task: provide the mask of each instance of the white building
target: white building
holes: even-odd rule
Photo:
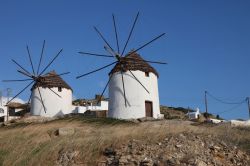
[[[126,108],[124,99],[123,90],[122,77],[121,70],[121,66],[118,64],[112,69],[109,75],[112,76],[109,85],[109,106],[108,117],[116,118],[121,119],[133,119],[145,117],[161,118],[159,101],[158,86],[158,75],[157,71],[141,58],[139,54],[135,53],[126,56],[122,59],[124,63],[123,71],[124,79],[126,96],[127,104]],[[130,72],[130,70],[145,87],[149,92],[149,94],[142,86],[134,77]]]
[[[73,104],[74,106],[75,104],[75,109],[74,113],[78,113],[83,114],[87,111],[107,111],[108,109],[108,100],[104,98],[103,98],[98,102],[100,96],[98,95],[96,95],[94,99],[78,99],[78,101],[74,101]]]
[[[210,118],[209,117],[208,122],[215,124],[224,123],[228,121],[224,120]]]
[[[18,98],[16,98],[11,102],[7,105],[5,104],[9,103],[7,102],[13,98],[9,98],[0,96],[1,97],[0,100],[0,121],[2,122],[18,118],[20,118],[20,116],[16,116],[17,113],[18,115],[18,112],[22,111],[22,110],[27,108],[27,106],[24,101]],[[9,113],[8,111],[9,109]]]
[[[231,126],[236,127],[250,127],[250,120],[243,121],[235,120],[230,120],[229,122]]]
[[[37,82],[32,88],[31,107],[31,114],[33,115],[37,115],[47,117],[52,117],[61,116],[67,114],[72,113],[73,109],[72,104],[72,90],[70,86],[59,76],[54,72],[56,71],[52,71],[43,76],[42,80],[41,82]],[[45,112],[41,101],[41,100],[38,88],[39,87],[43,101],[45,108]],[[55,91],[58,95],[54,94]]]
[[[197,119],[201,116],[199,109],[198,107],[195,112],[188,112],[187,115],[190,120]]]
[[[7,119],[4,117],[7,117],[7,107],[5,106],[0,106],[0,122],[3,122]]]

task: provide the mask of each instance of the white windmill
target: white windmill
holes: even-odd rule
[[[62,49],[55,56],[41,72],[40,70],[41,64],[43,57],[44,50],[45,44],[44,40],[38,66],[36,70],[35,70],[31,56],[30,51],[28,45],[27,50],[30,64],[32,69],[31,73],[16,61],[12,59],[12,60],[19,68],[18,72],[24,76],[29,77],[25,79],[13,80],[3,80],[3,82],[30,82],[25,87],[10,100],[8,101],[7,105],[27,89],[32,86],[30,97],[28,103],[31,99],[31,115],[37,115],[51,117],[67,113],[73,109],[71,109],[72,95],[72,90],[67,84],[67,83],[62,80],[60,76],[70,73],[66,72],[61,74],[56,74],[55,72],[51,72],[46,74],[44,74],[48,68],[56,59],[61,53]]]
[[[158,75],[157,71],[141,58],[139,54],[135,53],[125,56],[125,61],[123,68],[118,64],[111,70],[110,75],[113,74],[109,84],[109,109],[108,116],[110,117],[122,119],[133,119],[145,117],[149,117],[160,118],[160,110],[158,88]],[[122,86],[124,81],[124,87]],[[124,71],[121,73],[120,71]]]
[[[142,59],[137,52],[146,46],[163,36],[165,33],[161,34],[140,47],[129,52],[125,54],[126,47],[131,37],[133,30],[138,18],[139,12],[135,19],[127,40],[125,45],[122,51],[120,52],[117,29],[114,14],[113,17],[113,21],[116,39],[117,51],[114,50],[107,41],[99,30],[95,26],[94,28],[95,30],[105,43],[104,49],[111,55],[98,54],[86,52],[79,52],[80,54],[111,58],[115,58],[114,62],[104,66],[95,70],[79,76],[78,75],[77,79],[84,76],[88,75],[106,68],[115,64],[114,68],[113,68],[109,74],[109,79],[101,95],[102,97],[109,84],[109,105],[108,116],[113,118],[126,119],[146,117],[151,117],[158,118],[160,115],[160,110],[158,88],[158,74],[154,68],[149,65],[148,63],[167,64],[163,62],[150,61]]]
[[[42,76],[44,81],[35,83],[32,88],[31,107],[31,114],[33,115],[37,115],[47,117],[53,117],[71,113],[72,111],[72,89],[61,77],[57,75],[55,71],[52,71]],[[39,90],[43,99],[42,103],[39,92]],[[46,112],[42,109],[44,109],[42,104],[44,104]],[[54,94],[56,93],[57,95]]]

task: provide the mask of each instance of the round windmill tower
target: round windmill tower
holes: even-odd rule
[[[155,69],[142,59],[140,55],[135,52],[126,56],[125,56],[122,63],[118,64],[111,70],[110,75],[113,74],[109,84],[109,109],[108,116],[113,118],[126,119],[134,119],[138,118],[147,117],[160,118],[160,110],[158,88],[158,79],[159,75]]]
[[[31,105],[31,113],[32,115],[36,115],[48,117],[60,116],[66,114],[68,114],[72,112],[72,88],[54,71],[52,71],[42,76],[41,77],[42,81],[38,82],[35,83],[32,88]],[[43,101],[41,101],[40,94],[41,94]]]
[[[158,74],[156,70],[148,64],[166,64],[168,63],[158,61],[144,60],[137,52],[165,35],[165,33],[160,34],[151,40],[141,45],[137,48],[127,53],[125,53],[127,47],[132,34],[139,15],[139,11],[136,16],[129,34],[124,46],[121,50],[119,44],[118,35],[115,18],[113,14],[113,22],[115,34],[117,50],[113,49],[112,47],[97,27],[94,27],[94,29],[100,37],[105,43],[104,48],[109,55],[105,54],[86,52],[79,52],[80,54],[100,57],[107,58],[116,59],[111,63],[84,74],[80,75],[76,77],[78,79],[94,73],[107,68],[113,65],[115,65],[109,74],[109,79],[106,84],[100,96],[101,99],[106,90],[109,86],[109,107],[108,116],[113,118],[128,119],[145,117],[149,117],[160,118],[159,98],[158,91]]]
[[[30,65],[33,71],[29,71],[23,66],[14,59],[11,60],[18,66],[18,71],[21,75],[27,78],[8,80],[3,80],[3,82],[28,82],[26,86],[15,95],[11,100],[7,102],[6,106],[7,105],[31,86],[31,93],[28,102],[32,101],[31,104],[31,111],[32,115],[38,115],[50,117],[57,116],[64,114],[70,113],[72,110],[71,105],[72,107],[72,90],[66,82],[62,80],[60,76],[65,75],[71,72],[60,73],[62,74],[57,74],[53,71],[48,73],[44,75],[46,71],[59,56],[63,49],[60,50],[46,66],[42,70],[41,67],[45,45],[45,40],[44,40],[39,61],[37,69],[34,66],[29,47],[26,47],[29,59]]]

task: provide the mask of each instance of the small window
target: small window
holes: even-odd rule
[[[148,77],[149,77],[149,72],[145,72],[145,76]]]
[[[62,91],[62,87],[58,87],[58,91],[61,92]]]
[[[4,113],[4,109],[0,108],[0,113]]]

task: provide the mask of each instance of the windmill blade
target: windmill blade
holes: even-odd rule
[[[42,49],[39,61],[39,64],[37,70],[37,76],[39,73],[40,67],[43,56],[45,44],[45,40],[44,39]]]
[[[18,72],[24,75],[33,79],[33,77],[25,72],[21,71],[22,70],[17,70]]]
[[[121,55],[123,55],[123,54],[126,49],[127,45],[129,41],[133,31],[139,15],[139,12],[138,12],[134,21],[133,25],[129,34],[128,38],[124,47]]]
[[[139,80],[133,73],[130,69],[129,71],[133,76],[138,83],[150,94],[148,90],[146,88]]]
[[[102,67],[95,70],[82,75],[76,77],[76,79],[79,79],[80,78],[88,75],[96,72],[106,68],[118,62],[119,61],[116,61],[112,63]]]
[[[113,13],[112,15],[113,19],[113,23],[115,32],[116,42],[118,54],[120,54],[119,44],[118,35],[116,24],[115,17]]]
[[[101,99],[103,96],[103,95],[105,92],[107,88],[107,86],[108,86],[113,75],[113,73],[112,73],[109,78],[108,82],[106,83],[105,87],[102,92],[100,98],[98,100],[97,104],[99,104],[101,100]]]
[[[59,76],[70,74],[70,72],[65,72],[63,73],[56,75]]]
[[[30,63],[32,68],[33,74],[34,76],[35,74],[35,72],[33,64],[31,57],[30,52],[28,45],[26,47],[28,54]]]
[[[165,35],[165,33],[162,33],[162,34],[156,37],[150,41],[145,44],[141,46],[135,50],[129,53],[128,55],[130,55],[145,47],[155,41],[161,37]]]
[[[94,26],[95,31],[97,32],[102,39],[108,46],[112,51],[113,49],[104,37],[98,29]]]
[[[38,90],[41,102],[45,113],[46,113],[46,111],[42,97],[39,86],[38,89]]]
[[[50,88],[48,89],[51,91],[59,97],[62,98],[60,95]]]
[[[17,82],[30,81],[34,79],[22,79],[20,80],[2,80],[2,82]]]
[[[33,81],[31,82],[17,94],[9,101],[8,101],[6,105],[7,105],[12,101],[24,91],[33,83],[35,82]]]
[[[57,54],[51,61],[42,71],[39,75],[40,77],[47,69],[54,61],[61,53],[63,50],[62,48]]]
[[[122,78],[123,90],[123,94],[125,103],[125,107],[127,107],[127,102],[125,89],[124,80],[123,71],[121,71]]]
[[[17,62],[13,59],[11,60],[24,71],[31,76],[31,73],[29,72],[24,68]]]
[[[113,58],[113,56],[109,55],[102,54],[98,54],[86,52],[78,52],[79,54],[88,55],[96,56],[100,57],[104,57]]]
[[[138,59],[134,58],[124,57],[126,59],[130,60],[141,61],[150,63],[163,64],[168,64],[165,62],[154,61],[148,60]]]

